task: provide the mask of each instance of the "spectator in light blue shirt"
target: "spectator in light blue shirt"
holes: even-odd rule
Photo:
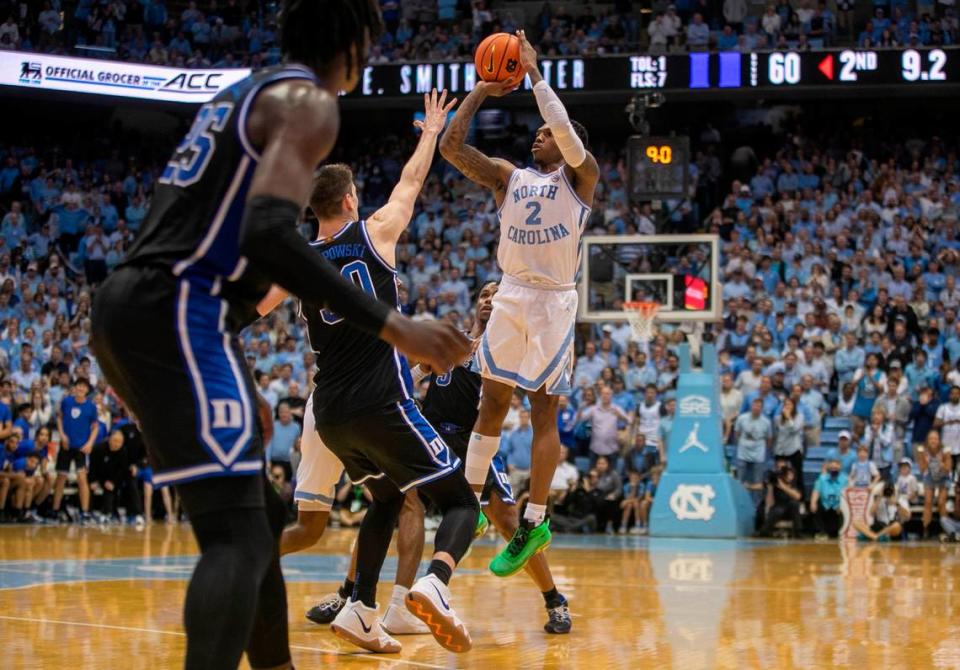
[[[131,202],[125,209],[124,216],[130,229],[135,232],[139,230],[141,224],[146,214],[146,206],[141,195],[136,195]]]
[[[816,482],[811,496],[810,511],[814,518],[819,536],[836,537],[843,520],[840,515],[840,505],[843,492],[847,485],[849,468],[845,469],[837,459],[827,459],[826,464],[826,471],[820,474]]]
[[[751,179],[750,186],[753,197],[757,200],[762,200],[769,195],[774,194],[774,182],[767,173],[760,172]]]
[[[522,408],[519,413],[518,424],[516,428],[501,438],[500,454],[507,466],[508,473],[515,492],[523,489],[531,467],[531,454],[533,434],[532,427],[530,423],[530,411]]]
[[[710,32],[709,28],[700,13],[695,13],[690,24],[687,29],[687,41],[688,47],[692,50],[706,50],[709,44]]]
[[[792,166],[789,163],[784,166],[784,172],[780,174],[777,180],[777,190],[781,195],[795,191],[799,188],[799,179]]]
[[[864,366],[865,354],[864,350],[857,345],[857,338],[856,334],[852,332],[845,333],[845,348],[838,350],[835,356],[835,370],[837,374],[840,385],[847,382],[852,382],[856,370]]]
[[[723,51],[736,51],[739,47],[739,38],[730,25],[725,25],[719,37],[718,35],[717,46],[718,50]]]
[[[574,375],[574,385],[579,386],[583,383],[592,384],[596,382],[603,370],[607,365],[603,357],[597,354],[596,346],[592,341],[588,341],[585,345],[584,354],[577,359]]]
[[[112,203],[110,194],[104,194],[102,203],[100,205],[100,224],[103,228],[105,232],[110,233],[116,229],[119,216],[117,209]]]
[[[771,446],[772,434],[772,425],[770,420],[762,414],[763,404],[762,399],[756,398],[749,405],[749,411],[742,414],[737,418],[734,424],[735,441],[737,446],[738,476],[750,492],[757,503],[762,495],[762,484],[763,468],[766,461],[767,449]]]
[[[760,400],[763,415],[771,419],[779,411],[780,402],[776,395],[772,390],[772,382],[770,376],[764,376],[761,378],[759,390],[748,393],[745,397],[742,411],[745,412],[749,411],[754,400]]]
[[[288,478],[292,475],[291,456],[296,441],[300,435],[301,427],[294,419],[289,406],[285,403],[280,403],[277,409],[277,418],[273,424],[273,434],[267,449],[267,457],[272,465],[281,465],[287,473]]]
[[[830,449],[827,453],[826,461],[835,460],[841,463],[841,472],[849,473],[854,462],[857,462],[857,452],[852,440],[851,432],[844,430],[838,434],[838,445]]]

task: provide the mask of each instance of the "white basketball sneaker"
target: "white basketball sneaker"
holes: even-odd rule
[[[472,641],[465,625],[459,619],[450,605],[451,597],[448,586],[434,575],[428,574],[417,581],[407,594],[405,603],[408,610],[415,616],[426,624],[438,643],[449,651],[460,653],[469,651],[472,646]]]
[[[407,610],[401,601],[395,602],[391,601],[388,605],[382,621],[383,628],[391,635],[405,635],[428,634],[431,632],[427,625],[414,616],[411,612]]]
[[[378,653],[399,653],[402,648],[401,644],[387,633],[381,624],[376,608],[367,607],[361,602],[348,599],[346,603],[331,624],[331,629],[337,636],[371,652]]]

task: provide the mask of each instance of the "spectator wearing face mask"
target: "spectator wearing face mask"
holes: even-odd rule
[[[825,471],[820,474],[814,486],[810,501],[810,512],[813,516],[816,529],[816,539],[821,540],[831,537],[836,537],[842,524],[840,509],[842,494],[848,483],[848,477],[842,470],[841,462],[837,458],[828,459]]]

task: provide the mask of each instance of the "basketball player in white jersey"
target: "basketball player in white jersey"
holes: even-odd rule
[[[639,418],[638,427],[638,433],[644,436],[644,456],[657,454],[661,463],[663,459],[660,446],[660,431],[661,403],[657,399],[657,387],[653,384],[648,384],[645,388],[644,400],[637,406],[637,414]]]
[[[519,572],[531,557],[549,545],[551,537],[545,513],[550,486],[561,448],[557,426],[558,397],[571,391],[577,295],[575,285],[580,259],[580,237],[588,217],[600,171],[594,157],[586,150],[587,130],[570,119],[563,105],[539,72],[536,52],[520,30],[521,50],[520,59],[531,82],[537,103],[545,124],[537,130],[532,149],[534,167],[519,169],[506,160],[488,157],[464,141],[473,116],[488,95],[503,96],[510,88],[499,83],[479,82],[461,105],[440,143],[441,154],[469,179],[492,190],[498,207],[501,231],[497,258],[504,275],[487,329],[479,345],[477,357],[483,379],[480,414],[471,436],[466,464],[466,477],[479,497],[492,459],[498,450],[501,428],[515,386],[526,390],[532,406],[533,439],[530,496],[523,520],[507,548],[491,561],[490,570],[501,577]]]

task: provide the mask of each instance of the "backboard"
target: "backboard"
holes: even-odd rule
[[[625,321],[626,317],[622,309],[623,301],[654,301],[662,305],[657,319],[664,322],[713,321],[721,317],[721,285],[719,279],[719,238],[715,235],[654,235],[604,236],[583,237],[581,276],[578,283],[579,297],[578,320],[584,322]]]

